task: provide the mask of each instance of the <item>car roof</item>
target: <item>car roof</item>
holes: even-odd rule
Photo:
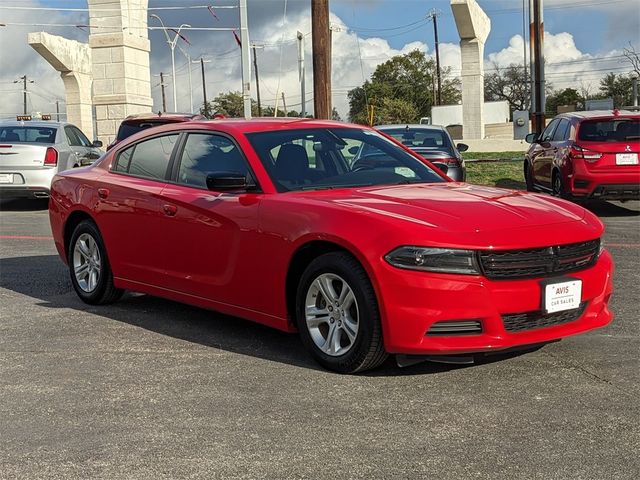
[[[260,117],[251,119],[239,118],[227,118],[190,122],[189,126],[194,124],[210,126],[216,128],[232,130],[239,133],[245,133],[302,128],[350,128],[357,127],[368,128],[368,127],[330,120],[324,120],[293,117]]]
[[[0,126],[15,126],[19,127],[26,126],[30,126],[40,128],[58,128],[67,125],[72,125],[65,122],[39,121],[21,121],[11,120],[9,121],[0,121]]]
[[[582,120],[601,118],[640,118],[640,113],[627,110],[593,110],[591,111],[580,111],[563,113],[558,115],[559,118],[574,118]]]
[[[386,125],[378,125],[373,128],[382,130],[393,129],[403,129],[401,128],[409,129],[413,129],[436,130],[440,131],[441,130],[445,130],[444,126],[439,125],[425,124],[390,124]]]
[[[179,121],[186,121],[194,119],[202,120],[206,118],[199,114],[189,113],[166,113],[160,112],[156,113],[150,112],[135,114],[127,116],[122,123],[132,121],[156,120]]]

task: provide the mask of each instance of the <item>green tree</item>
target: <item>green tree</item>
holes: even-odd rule
[[[222,93],[216,97],[208,104],[208,113],[205,108],[201,108],[200,113],[206,116],[211,116],[218,113],[223,115],[226,117],[237,118],[244,117],[244,106],[242,93],[238,91]],[[257,105],[255,101],[251,99],[251,108],[253,116],[257,115]]]
[[[397,98],[387,98],[389,97],[383,99],[377,110],[374,110],[374,116],[377,124],[388,124],[409,123],[413,123],[418,116],[417,110],[412,104],[405,100]]]
[[[562,105],[575,105],[577,110],[581,110],[584,109],[584,99],[578,91],[572,88],[566,88],[562,90],[553,92],[546,97],[546,114],[555,116],[558,113],[557,108]]]
[[[397,106],[409,104],[413,110],[403,108],[403,112],[415,111],[414,117],[404,121],[414,122],[423,116],[429,116],[434,102],[434,78],[435,68],[434,61],[426,57],[424,53],[417,49],[404,55],[398,55],[383,63],[378,65],[370,80],[366,81],[363,85],[348,92],[349,104],[349,117],[351,121],[359,123],[367,123],[367,110],[369,104],[374,106],[375,123],[382,123],[376,112],[383,111],[390,108],[389,100],[401,100],[403,104],[394,104]],[[445,68],[442,72],[442,96],[443,104],[457,104],[460,99],[460,80],[449,78],[450,70]]]
[[[614,108],[620,108],[626,106],[631,105],[632,101],[632,79],[630,75],[628,76],[622,74],[618,75],[610,71],[600,82],[600,93],[606,98],[613,98]]]

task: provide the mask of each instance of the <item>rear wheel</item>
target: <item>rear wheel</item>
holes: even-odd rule
[[[125,291],[115,288],[109,262],[102,238],[95,224],[89,220],[85,220],[77,225],[71,237],[68,252],[68,262],[72,284],[77,294],[87,304],[107,304],[118,300]]]
[[[326,368],[342,373],[354,373],[374,368],[380,365],[387,357],[384,347],[377,300],[372,286],[364,269],[351,255],[341,252],[333,252],[321,256],[312,261],[303,274],[297,291],[296,308],[296,321],[303,342],[317,361]]]
[[[553,172],[552,185],[552,194],[560,198],[567,199],[570,197],[566,192],[562,178],[561,174],[557,170]]]

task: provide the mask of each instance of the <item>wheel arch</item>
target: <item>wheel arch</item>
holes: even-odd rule
[[[64,243],[65,255],[68,260],[69,256],[69,244],[72,236],[75,229],[81,222],[85,220],[89,220],[96,224],[96,228],[98,228],[94,218],[90,214],[83,210],[75,210],[69,214],[64,226]]]
[[[294,318],[297,288],[303,273],[307,266],[316,258],[322,255],[333,252],[344,252],[352,256],[364,269],[374,289],[375,294],[379,298],[377,285],[370,266],[362,254],[352,247],[346,245],[342,242],[331,239],[326,239],[310,239],[301,244],[294,252],[288,266],[285,283],[285,296],[288,322],[293,326],[295,326]],[[382,315],[382,306],[378,300],[378,304]]]

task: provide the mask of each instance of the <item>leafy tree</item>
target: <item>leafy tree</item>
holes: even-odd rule
[[[610,72],[600,81],[600,93],[606,98],[613,98],[614,107],[618,108],[632,104],[632,80],[631,76],[620,75]]]
[[[351,90],[348,94],[350,108],[349,117],[351,121],[359,123],[367,123],[367,113],[368,105],[374,105],[375,124],[383,123],[376,112],[388,110],[394,105],[398,107],[402,104],[404,113],[415,112],[414,117],[402,120],[408,122],[414,122],[423,116],[429,116],[434,102],[434,80],[435,68],[434,61],[426,57],[424,53],[417,49],[404,55],[398,55],[383,63],[378,65],[370,80],[366,81],[362,86]],[[460,80],[447,78],[450,69],[444,69],[442,73],[442,96],[443,104],[457,104],[460,99]],[[390,100],[399,100],[403,103],[394,103]],[[408,103],[412,109],[405,108]]]
[[[563,105],[576,105],[577,110],[582,110],[584,107],[584,99],[578,91],[572,88],[566,88],[563,90],[554,92],[546,97],[546,111],[548,115],[557,115],[557,107]]]
[[[382,100],[381,104],[377,110],[374,110],[374,116],[377,124],[413,123],[418,116],[416,108],[412,104],[405,100],[397,98],[389,98],[387,97]]]
[[[219,113],[226,117],[237,118],[244,116],[244,106],[242,93],[238,91],[222,93],[209,102],[208,109],[204,108],[201,108],[200,113],[206,116],[210,116]],[[251,108],[253,116],[257,115],[257,103],[253,100],[251,100]],[[272,109],[271,115],[273,115],[273,111]]]
[[[531,104],[530,87],[525,76],[525,69],[520,65],[511,64],[509,67],[500,67],[494,63],[494,72],[485,76],[484,84],[485,96],[485,101],[509,101],[510,111],[517,110],[527,110]]]

